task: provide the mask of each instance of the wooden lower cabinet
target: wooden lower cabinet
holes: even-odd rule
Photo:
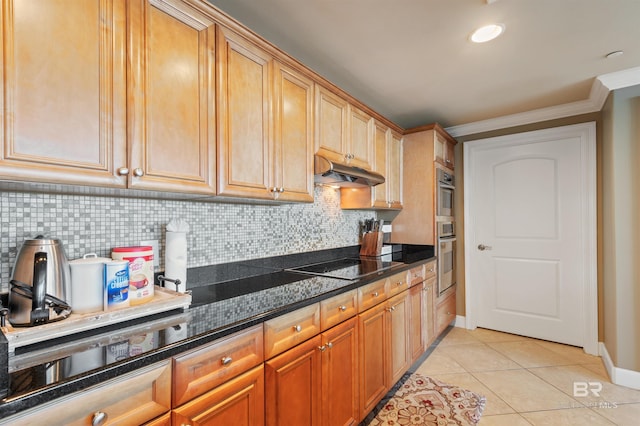
[[[280,425],[306,425],[313,426],[320,425],[321,356],[321,336],[317,335],[311,339],[265,362],[265,368],[266,394],[265,398],[266,412],[266,422],[267,426]]]
[[[455,319],[456,313],[456,302],[455,291],[453,291],[445,296],[440,300],[437,301],[436,314],[436,335],[438,335],[444,331]]]
[[[322,338],[321,362],[322,366],[321,385],[321,425],[326,426],[349,425],[357,425],[359,420],[359,405],[358,394],[359,390],[358,369],[358,331],[356,318],[352,318],[323,333]]]
[[[425,325],[423,320],[424,316],[423,311],[424,307],[424,297],[426,296],[423,291],[423,283],[412,286],[409,291],[409,309],[410,313],[409,328],[409,337],[410,347],[411,363],[415,362],[424,352],[426,343],[424,335],[425,335],[424,329]]]
[[[359,329],[359,347],[360,397],[360,412],[362,417],[371,411],[386,393],[389,386],[387,370],[388,360],[386,324],[386,303],[381,303],[358,315]]]
[[[265,409],[264,386],[264,369],[263,364],[217,387],[203,395],[174,409],[172,413],[172,425],[189,425],[194,426],[209,425],[259,426],[264,424]]]
[[[422,297],[422,314],[423,330],[424,349],[427,350],[437,337],[435,327],[435,304],[436,278],[434,277],[424,281],[422,284],[423,299]]]
[[[409,293],[406,291],[387,301],[387,324],[389,359],[390,368],[388,381],[389,387],[398,381],[411,365],[411,361],[409,341],[410,341],[409,328],[409,315],[410,311],[409,302]]]
[[[68,425],[76,425],[99,424],[100,416],[108,419],[109,424],[144,424],[149,421],[155,421],[158,417],[169,411],[171,406],[171,363],[167,360],[141,369],[57,400],[7,419],[0,420],[0,424],[21,425],[35,425],[43,422]]]

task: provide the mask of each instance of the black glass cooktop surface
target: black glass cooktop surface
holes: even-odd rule
[[[349,280],[355,280],[370,275],[382,272],[394,266],[402,264],[401,262],[396,262],[384,260],[380,258],[343,258],[337,260],[307,265],[289,269],[287,271],[295,272],[304,274]]]

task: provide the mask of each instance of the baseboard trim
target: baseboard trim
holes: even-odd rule
[[[603,342],[599,342],[599,353],[603,360],[606,369],[609,375],[611,380],[614,384],[640,390],[640,372],[621,368],[615,366]]]
[[[456,327],[462,328],[466,328],[466,316],[456,315],[456,317],[453,323],[453,326]]]

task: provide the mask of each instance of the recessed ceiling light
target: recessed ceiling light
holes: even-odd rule
[[[492,24],[481,27],[474,31],[470,37],[470,41],[477,43],[483,43],[495,39],[503,33],[505,29],[505,24]]]

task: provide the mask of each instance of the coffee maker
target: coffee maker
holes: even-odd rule
[[[71,313],[71,307],[67,301],[70,294],[70,273],[68,261],[61,240],[46,238],[40,235],[33,239],[25,240],[15,261],[12,278],[10,282],[9,303],[9,322],[14,326],[34,326],[64,319]]]

